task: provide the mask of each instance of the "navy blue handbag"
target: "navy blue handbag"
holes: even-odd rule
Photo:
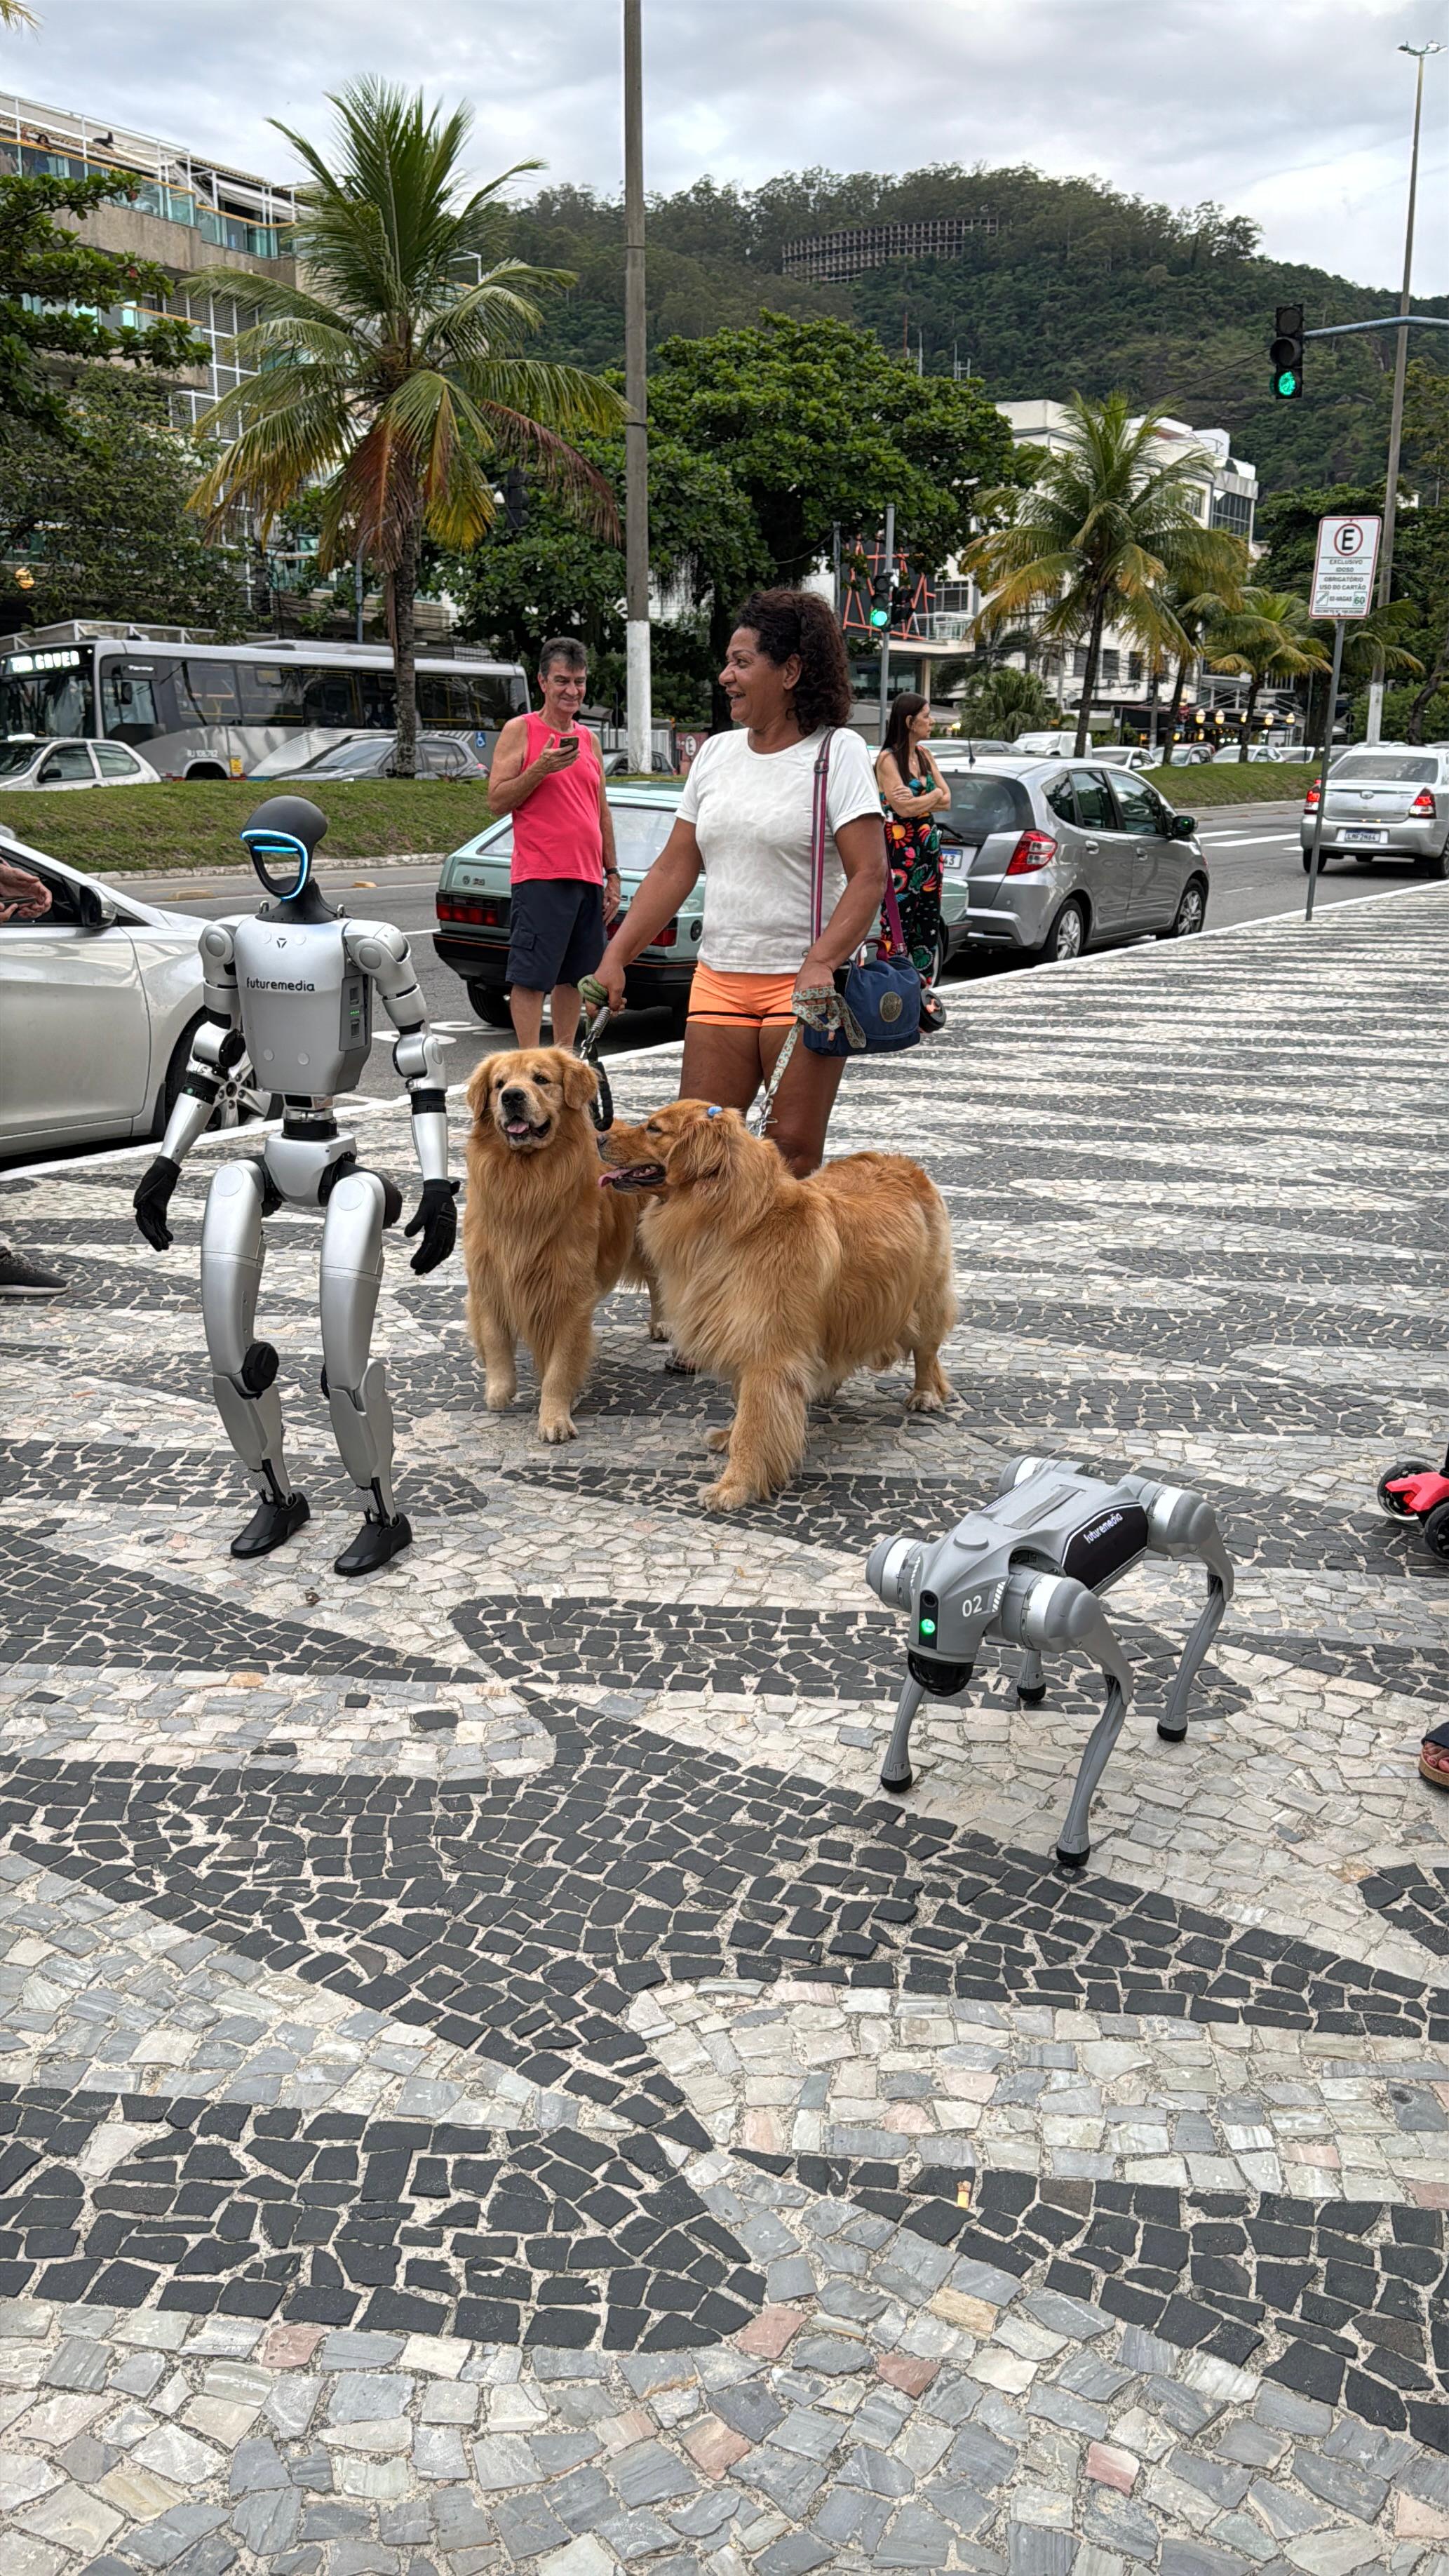
[[[868,957],[864,948],[834,978],[842,1004],[842,1025],[822,1030],[807,1023],[802,1031],[807,1050],[828,1055],[899,1052],[918,1044],[921,1037],[921,981],[906,949],[896,897],[887,871],[886,891],[881,909],[894,954],[886,956],[884,939],[877,940],[875,957]],[[815,764],[812,816],[812,942],[819,938],[822,929],[825,850],[828,829],[827,788],[831,735],[827,730]]]

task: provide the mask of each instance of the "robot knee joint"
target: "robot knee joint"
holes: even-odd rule
[[[279,1355],[274,1345],[263,1341],[251,1343],[243,1358],[239,1373],[241,1384],[246,1393],[254,1398],[260,1396],[275,1382],[279,1368]]]

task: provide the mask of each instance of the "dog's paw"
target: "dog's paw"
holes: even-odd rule
[[[709,1452],[716,1454],[728,1451],[731,1434],[731,1425],[718,1425],[709,1430],[706,1436],[704,1445]]]
[[[946,1408],[946,1397],[935,1390],[927,1388],[913,1391],[907,1400],[906,1411],[916,1413],[933,1414],[943,1412]]]
[[[699,1498],[705,1509],[718,1512],[733,1512],[746,1508],[758,1498],[745,1481],[726,1474],[713,1484],[703,1489]]]
[[[485,1387],[485,1407],[490,1412],[501,1413],[509,1408],[517,1393],[517,1379],[509,1382],[489,1381]]]
[[[671,1339],[670,1329],[661,1319],[651,1319],[648,1330],[648,1339],[651,1344],[667,1344]]]
[[[541,1415],[539,1422],[539,1437],[544,1444],[562,1444],[575,1439],[577,1435],[575,1423],[570,1415],[565,1413],[544,1419]]]

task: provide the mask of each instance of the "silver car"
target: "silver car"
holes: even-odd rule
[[[202,1016],[204,993],[198,943],[206,922],[122,895],[6,835],[0,835],[0,1157],[161,1134],[185,1072],[192,1033]],[[245,1057],[227,1076],[212,1124],[230,1127],[269,1113],[273,1103],[256,1089]]]
[[[0,740],[0,793],[18,790],[61,790],[160,783],[159,774],[149,762],[124,744],[96,738],[40,738],[22,735]]]
[[[1441,746],[1381,745],[1348,751],[1330,767],[1324,808],[1320,865],[1337,856],[1367,867],[1380,859],[1413,859],[1433,878],[1449,879],[1449,753]],[[1308,870],[1320,794],[1316,780],[1307,791],[1301,823],[1304,868]]]
[[[248,773],[254,779],[296,783],[310,780],[325,786],[394,775],[395,735],[373,732],[351,736],[303,759],[280,751],[266,756]],[[416,773],[419,778],[449,778],[486,782],[487,770],[470,741],[462,733],[420,732],[416,740]]]
[[[1100,944],[1144,934],[1181,937],[1202,931],[1210,880],[1193,818],[1176,812],[1149,781],[1095,759],[1017,758],[1009,754],[944,774],[952,792],[952,808],[940,817],[943,846],[943,914],[950,926],[952,949],[977,941],[1059,962]]]

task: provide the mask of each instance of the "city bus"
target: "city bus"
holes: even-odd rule
[[[273,638],[230,646],[191,640],[178,628],[74,621],[13,635],[0,650],[0,737],[104,736],[137,747],[165,778],[245,777],[270,753],[285,749],[301,762],[353,735],[395,728],[395,693],[391,651],[387,647]],[[420,653],[416,666],[419,727],[463,733],[486,762],[503,723],[529,705],[524,668],[461,646],[446,653]]]

